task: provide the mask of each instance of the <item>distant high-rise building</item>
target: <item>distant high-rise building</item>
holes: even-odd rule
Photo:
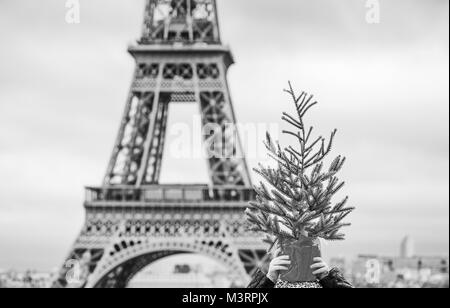
[[[415,246],[414,241],[410,236],[406,236],[402,241],[400,251],[400,257],[405,258],[410,258],[414,257],[415,253]]]

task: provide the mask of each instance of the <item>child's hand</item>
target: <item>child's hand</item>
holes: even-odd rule
[[[274,254],[274,258],[271,262],[269,266],[269,270],[267,276],[272,282],[276,283],[277,280],[281,271],[287,271],[288,267],[291,263],[289,259],[289,256],[279,256],[281,250],[277,249]]]
[[[318,257],[317,257],[313,259],[315,264],[311,265],[311,269],[316,270],[314,271],[313,272],[313,276],[314,275],[320,280],[328,276],[330,272],[330,269],[328,265],[324,262],[322,258]]]

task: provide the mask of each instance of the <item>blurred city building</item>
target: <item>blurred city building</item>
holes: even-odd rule
[[[449,287],[449,260],[448,256],[444,257],[434,256],[415,256],[414,241],[411,237],[407,236],[402,241],[400,247],[400,256],[394,257],[371,255],[361,255],[352,263],[351,268],[350,275],[356,287],[420,288],[435,287]]]
[[[414,288],[437,287],[449,287],[448,257],[413,257],[409,258],[395,257],[388,257],[369,255],[361,255],[352,263],[351,270],[351,278],[356,287],[393,288]]]
[[[233,278],[228,275],[230,273],[220,268],[215,268],[209,271],[205,270],[201,264],[189,265],[191,264],[180,264],[174,266],[173,273],[156,273],[151,270],[145,271],[139,274],[129,282],[128,288],[229,288],[233,286],[232,284]]]
[[[403,258],[410,258],[414,256],[415,254],[415,245],[414,241],[410,236],[406,236],[402,241],[400,251],[400,256]]]
[[[52,273],[32,271],[28,271],[22,272],[10,270],[11,271],[0,270],[0,288],[49,288],[53,275]]]

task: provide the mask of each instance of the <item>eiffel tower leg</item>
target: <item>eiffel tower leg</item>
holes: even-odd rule
[[[86,287],[117,288],[126,287],[132,278],[145,267],[160,259],[177,254],[190,253],[206,256],[226,267],[233,286],[244,286],[248,283],[250,276],[256,269],[265,255],[257,238],[244,237],[241,211],[224,211],[220,213],[195,210],[185,210],[178,208],[171,212],[166,210],[142,211],[127,211],[127,220],[121,222],[122,227],[115,238],[110,243],[108,248],[87,281]]]
[[[234,286],[242,287],[247,285],[252,274],[264,264],[265,252],[258,238],[250,236],[244,230],[241,212],[227,210],[208,212],[196,210],[187,210],[178,208],[169,213],[165,210],[115,210],[99,213],[89,213],[86,224],[69,257],[54,286],[59,287],[81,287],[122,288],[126,287],[132,278],[143,269],[154,262],[169,256],[187,253],[202,255],[216,261],[228,269],[227,276]]]

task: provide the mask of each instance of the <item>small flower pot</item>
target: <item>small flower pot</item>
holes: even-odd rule
[[[282,243],[282,249],[283,255],[289,255],[291,263],[287,271],[281,274],[280,280],[292,283],[303,282],[310,282],[317,281],[317,279],[312,272],[311,266],[314,262],[314,258],[321,257],[320,244],[318,239],[314,239],[304,238],[304,239]]]

